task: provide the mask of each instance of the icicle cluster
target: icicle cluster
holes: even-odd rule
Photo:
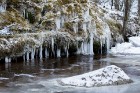
[[[57,57],[61,57],[63,51],[64,53],[68,58],[69,54],[69,51],[70,45],[74,44],[77,49],[77,54],[90,55],[94,55],[94,46],[93,46],[95,38],[99,38],[99,40],[101,48],[101,54],[103,45],[106,45],[107,51],[109,50],[110,46],[110,30],[108,24],[95,13],[91,13],[94,12],[94,8],[92,11],[92,7],[94,7],[90,1],[91,0],[86,0],[81,2],[80,0],[74,0],[69,2],[65,2],[64,0],[61,2],[58,0],[53,0],[48,2],[48,0],[42,0],[44,3],[43,7],[44,6],[51,9],[45,10],[42,12],[47,13],[42,16],[39,26],[44,29],[42,30],[41,28],[42,33],[32,33],[21,36],[23,40],[19,40],[19,42],[23,42],[23,47],[20,52],[21,52],[21,54],[24,58],[24,60],[32,60],[36,58],[34,57],[37,57],[41,59],[45,57],[46,58],[50,56]],[[97,23],[100,19],[103,24],[101,25],[102,27],[102,36],[101,34],[97,35]],[[28,8],[24,10],[23,11],[23,16],[25,19],[29,19]],[[0,10],[3,11],[7,9],[5,9],[6,7],[4,6],[0,6]],[[0,31],[5,31],[6,33],[9,31],[7,27]],[[16,45],[15,41],[12,45]],[[7,62],[7,55],[5,59]],[[44,31],[48,30],[47,31],[49,32],[43,32]],[[11,54],[13,55],[11,56],[15,55],[17,54]],[[75,3],[72,2],[75,1]],[[13,52],[14,51],[10,52],[13,53]],[[10,45],[9,48],[10,50]]]

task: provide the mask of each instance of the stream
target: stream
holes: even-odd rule
[[[86,56],[81,55],[77,56],[72,56],[68,58],[56,58],[58,59],[52,58],[40,60],[37,60],[25,62],[18,60],[14,62],[8,63],[6,64],[2,62],[0,64],[0,93],[140,93],[140,57],[138,56],[119,56],[117,57],[109,55],[104,55]],[[122,68],[131,78],[134,82],[130,84],[114,86],[93,87],[91,88],[78,87],[62,86],[57,83],[57,79],[81,74],[95,70],[110,65],[115,65]]]

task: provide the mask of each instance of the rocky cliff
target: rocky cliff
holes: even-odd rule
[[[1,32],[0,39],[0,53],[1,51],[0,57],[1,59],[5,58],[6,61],[10,61],[11,57],[20,56],[24,56],[24,60],[34,59],[36,54],[40,58],[44,57],[53,56],[61,57],[62,54],[69,55],[69,53],[76,52],[77,54],[92,55],[95,53],[101,53],[104,48],[108,53],[109,48],[117,42],[122,42],[123,40],[121,35],[122,21],[122,15],[118,10],[117,12],[106,8],[99,4],[94,2],[94,0],[6,0],[0,0],[0,34]]]

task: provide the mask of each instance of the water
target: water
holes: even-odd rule
[[[0,63],[0,93],[140,93],[140,88],[139,90],[140,84],[140,58],[138,57],[123,57],[101,56],[97,55],[99,56],[75,56],[67,58],[48,59],[38,60],[26,62],[19,61],[6,64],[2,63]],[[134,83],[124,85],[114,86],[109,86],[89,88],[77,87],[72,87],[62,86],[57,83],[57,79],[85,73],[91,71],[98,69],[111,64],[114,64],[120,67],[133,79]]]

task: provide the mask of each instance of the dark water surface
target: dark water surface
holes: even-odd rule
[[[92,57],[94,56],[84,56],[80,55],[78,56],[73,56],[68,58],[64,58],[52,59],[51,58],[47,59],[24,62],[16,61],[18,62],[13,62],[6,64],[4,62],[0,63],[0,93],[140,93],[140,57],[121,57],[103,56],[99,55]],[[57,79],[85,73],[91,71],[98,69],[111,64],[112,64],[116,65],[120,67],[133,79],[134,83],[123,85],[116,86],[100,87],[89,88],[73,87],[62,86],[57,83]]]

